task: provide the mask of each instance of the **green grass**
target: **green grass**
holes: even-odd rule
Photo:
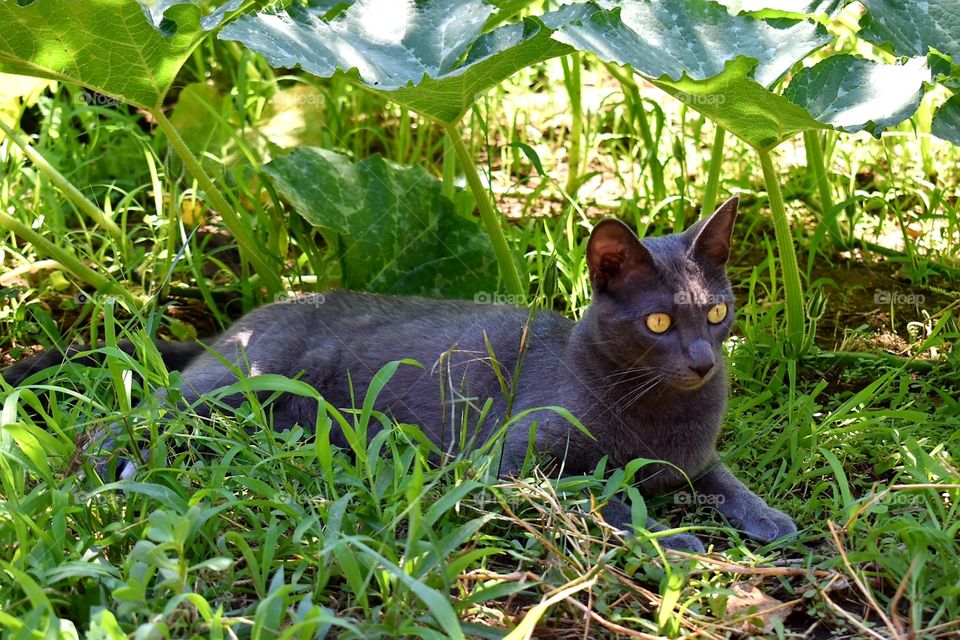
[[[127,232],[126,248],[76,210],[10,143],[0,142],[0,207],[139,297],[144,307],[135,312],[104,296],[84,305],[79,282],[9,231],[0,236],[0,352],[7,363],[42,345],[105,339],[108,365],[98,370],[69,366],[39,376],[20,389],[0,388],[0,625],[8,637],[88,634],[97,637],[456,637],[526,637],[691,636],[948,637],[960,627],[960,473],[960,416],[956,312],[960,151],[906,125],[880,140],[832,136],[826,145],[834,199],[850,243],[839,252],[828,242],[799,141],[776,154],[786,199],[820,348],[905,356],[899,360],[862,359],[819,352],[797,363],[782,356],[782,286],[762,175],[752,152],[728,136],[719,195],[738,193],[744,204],[730,267],[738,296],[738,326],[728,345],[732,388],[722,447],[725,458],[750,487],[795,518],[802,532],[791,544],[762,546],[741,539],[712,510],[679,506],[669,497],[634,504],[675,526],[688,527],[714,546],[706,557],[663,552],[650,535],[623,542],[598,520],[598,503],[623,487],[624,477],[605,474],[551,481],[535,470],[516,484],[496,481],[490,456],[476,453],[437,468],[427,463],[430,448],[414,425],[392,425],[368,446],[363,435],[372,422],[390,422],[373,411],[324,409],[316,431],[272,432],[258,402],[207,420],[136,409],[151,387],[179,384],[151,352],[149,338],[209,336],[264,300],[187,172],[141,114],[122,106],[98,104],[76,88],[60,86],[47,91],[19,121],[38,149]],[[558,61],[522,73],[491,94],[469,117],[470,146],[504,213],[507,240],[524,260],[540,302],[576,317],[590,300],[583,253],[590,220],[616,214],[649,235],[669,232],[697,219],[714,132],[710,123],[650,87],[620,83],[592,61],[581,75],[582,142],[572,145],[567,77]],[[292,289],[321,290],[338,284],[337,263],[317,235],[275,198],[258,166],[296,143],[316,144],[361,157],[376,153],[443,173],[443,130],[344,82],[276,75],[252,55],[211,39],[186,67],[181,84],[196,82],[210,68],[219,99],[174,121],[230,201],[255,224],[258,239]],[[103,485],[77,447],[83,435],[116,421],[152,451],[136,480]],[[358,432],[354,455],[331,449],[326,435],[333,424]],[[878,303],[881,291],[925,296],[920,305]],[[135,358],[109,348],[121,336],[141,345]],[[268,380],[273,388],[313,395],[296,381]],[[579,180],[570,180],[568,150],[580,148]],[[750,602],[779,607],[760,616],[749,610]]]

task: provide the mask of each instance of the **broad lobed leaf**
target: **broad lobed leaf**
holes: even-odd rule
[[[196,9],[187,7],[175,7],[167,12],[169,34],[165,35],[152,28],[139,4],[126,0],[93,0],[85,2],[59,2],[55,0],[38,0],[22,6],[16,1],[6,0],[0,2],[0,22],[4,27],[0,32],[0,71],[76,83],[146,109],[159,105],[182,65],[198,41]]]
[[[471,43],[476,40],[488,18],[495,12],[494,8],[481,0],[468,0],[447,5],[443,0],[430,0],[423,5],[389,0],[359,0],[328,23],[323,18],[325,11],[311,7],[293,6],[286,11],[242,16],[224,28],[220,35],[221,39],[238,40],[263,54],[275,66],[288,67],[301,66],[304,70],[319,76],[331,76],[338,70],[356,69],[364,82],[383,90],[390,90],[421,81],[425,75],[438,76],[450,72]]]
[[[847,54],[830,56],[813,67],[803,69],[791,82],[784,93],[785,97],[804,108],[819,121],[841,130],[851,132],[865,130],[878,137],[883,129],[900,123],[913,115],[919,106],[924,92],[924,84],[931,81],[931,73],[924,57],[913,58],[903,65],[878,63]]]
[[[684,75],[694,80],[704,80],[723,73],[726,63],[738,57],[752,58],[758,61],[751,74],[752,78],[765,87],[773,85],[799,60],[833,39],[820,25],[802,20],[784,28],[747,15],[732,15],[721,5],[701,0],[679,0],[675,2],[627,1],[613,2],[606,0],[561,9],[577,16],[570,15],[557,26],[556,39],[581,50],[589,50],[605,61],[629,65],[646,78],[679,81]]]
[[[329,242],[339,244],[344,287],[394,294],[419,294],[437,297],[473,297],[478,291],[495,291],[498,279],[496,264],[487,236],[477,222],[454,214],[452,203],[441,195],[441,183],[422,168],[396,165],[376,155],[354,163],[348,157],[325,149],[302,147],[285,156],[276,158],[264,167],[279,192],[306,221],[319,228]]]
[[[940,107],[934,117],[932,124],[932,134],[942,139],[950,142],[956,145],[960,146],[960,93],[952,97]]]
[[[748,15],[732,15],[719,4],[702,0],[684,0],[676,3],[636,2],[605,0],[565,7],[544,20],[557,28],[555,37],[579,49],[591,51],[606,61],[628,65],[641,75],[755,147],[770,148],[799,131],[825,127],[804,110],[768,89],[802,58],[832,40],[823,28],[811,22],[794,20],[786,26],[776,26]]]
[[[921,2],[898,0],[861,0],[867,10],[858,36],[882,46],[889,46],[896,55],[907,57],[926,56],[931,49],[952,58],[955,63],[960,62],[960,7],[956,0],[925,0]]]
[[[277,67],[299,67],[322,78],[353,69],[362,82],[387,94],[397,102],[442,122],[455,122],[469,109],[477,95],[520,69],[570,50],[551,39],[540,23],[530,20],[481,35],[487,25],[497,18],[497,8],[483,0],[428,0],[422,3],[398,2],[391,0],[358,0],[329,22],[324,20],[325,10],[296,6],[278,13],[265,12],[242,16],[222,29],[220,39],[238,41],[265,56],[270,64]],[[515,3],[507,3],[505,10],[516,10]]]
[[[665,80],[653,82],[658,86],[751,145],[761,149],[770,149],[789,137],[806,130],[830,128],[812,117],[806,110],[780,95],[773,93],[750,78],[750,70],[755,63],[745,58],[739,58],[728,63],[723,73],[708,79],[700,81],[684,78],[676,82]]]

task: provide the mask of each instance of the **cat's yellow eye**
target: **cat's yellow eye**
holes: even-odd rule
[[[724,303],[720,303],[709,309],[707,316],[710,323],[717,324],[723,321],[727,314],[727,305]]]
[[[653,332],[659,334],[666,332],[670,328],[672,320],[668,314],[664,313],[654,313],[647,316],[646,321],[647,327]]]

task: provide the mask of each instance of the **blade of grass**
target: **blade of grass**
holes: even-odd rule
[[[504,640],[531,640],[537,624],[540,620],[553,605],[565,599],[582,590],[591,588],[596,582],[601,565],[597,565],[590,572],[571,581],[547,595],[544,600],[529,610],[515,629],[505,636]]]
[[[427,607],[433,617],[449,638],[460,640],[465,638],[456,613],[447,597],[409,575],[402,568],[391,562],[382,555],[359,540],[354,539],[350,542],[386,569],[417,596]]]

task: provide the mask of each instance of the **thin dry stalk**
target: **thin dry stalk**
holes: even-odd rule
[[[828,525],[836,547],[847,570],[850,576],[871,607],[878,615],[884,624],[891,633],[893,638],[899,640],[902,636],[897,628],[876,601],[873,596],[870,590],[855,571],[849,561],[839,535],[838,527],[832,521],[828,521]]]
[[[605,619],[586,605],[573,598],[567,598],[567,602],[579,609],[590,619],[596,622],[605,628],[620,635],[647,640],[657,640],[661,636],[652,635],[642,632],[633,630]]]

